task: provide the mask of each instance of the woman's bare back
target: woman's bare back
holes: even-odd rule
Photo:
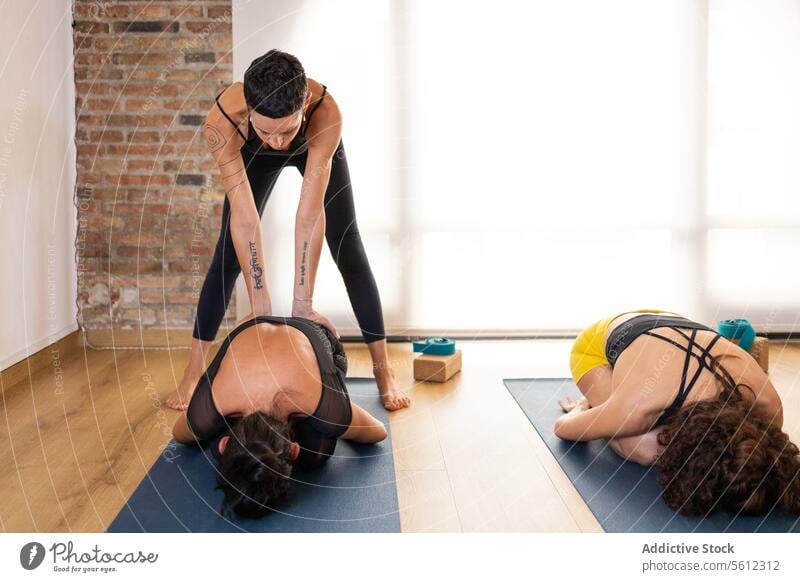
[[[302,331],[292,326],[267,323],[260,323],[241,332],[231,343],[222,361],[212,386],[212,399],[222,415],[239,414],[243,416],[258,411],[269,412],[283,419],[292,412],[312,413],[318,404],[322,388],[321,375],[314,348]]]
[[[659,338],[642,334],[632,342],[617,359],[612,376],[611,394],[622,395],[640,410],[658,416],[676,399],[681,382],[686,355],[685,351]],[[780,399],[767,375],[747,352],[725,338],[721,338],[712,347],[710,352],[731,376],[735,383],[748,386],[752,389],[757,401],[766,411],[774,414],[780,406]],[[684,406],[698,401],[716,398],[722,390],[722,384],[708,369],[704,368],[685,400]],[[666,327],[657,327],[653,331],[683,346],[689,344],[679,331]],[[696,341],[701,348],[707,347],[716,335],[713,331],[697,330]],[[625,314],[612,322],[607,331],[606,340],[613,329],[625,321],[641,314]],[[697,358],[691,357],[686,378],[692,378],[701,366]],[[743,392],[744,397],[753,400],[752,394],[746,388]],[[696,347],[694,352],[700,354]]]

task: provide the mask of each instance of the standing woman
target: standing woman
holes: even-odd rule
[[[220,237],[199,298],[190,359],[178,389],[166,399],[168,407],[185,409],[205,368],[205,356],[220,327],[242,265],[251,307],[251,315],[272,315],[266,279],[260,221],[266,202],[283,167],[294,166],[304,175],[295,222],[295,268],[292,316],[314,320],[338,334],[329,319],[312,308],[315,279],[324,236],[344,281],[348,295],[373,361],[374,374],[386,409],[395,410],[410,405],[408,397],[398,389],[388,358],[380,297],[357,226],[348,166],[341,136],[341,112],[325,86],[307,77],[298,58],[275,49],[253,61],[244,75],[244,82],[235,82],[216,97],[216,103],[207,116],[204,131],[207,144],[219,167],[225,194]]]

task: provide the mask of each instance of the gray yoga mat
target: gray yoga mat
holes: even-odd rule
[[[740,516],[718,512],[704,518],[686,516],[672,511],[661,501],[661,488],[657,481],[654,469],[623,460],[603,440],[581,443],[565,441],[555,436],[553,429],[556,418],[563,414],[556,402],[565,395],[580,396],[580,391],[571,379],[556,378],[552,379],[505,379],[504,383],[606,532],[732,532],[743,533],[766,532],[800,532],[800,517],[776,511],[764,516]]]
[[[223,518],[218,512],[223,496],[220,490],[214,490],[217,475],[215,461],[208,450],[170,443],[108,528],[109,533],[161,532],[400,532],[400,527],[391,437],[375,445],[363,445],[340,440],[333,456],[320,468],[310,471],[293,473],[292,493],[288,504],[260,519],[243,519],[236,516]],[[388,426],[388,414],[381,404],[374,379],[347,379],[347,386],[352,400]]]

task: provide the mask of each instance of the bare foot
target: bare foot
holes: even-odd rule
[[[203,370],[189,364],[186,369],[180,384],[178,388],[168,396],[165,402],[168,407],[177,410],[186,410],[195,388],[199,380],[203,373]]]
[[[384,408],[390,411],[394,411],[404,408],[409,407],[411,403],[410,398],[401,390],[397,388],[393,370],[389,370],[375,371],[375,375]]]

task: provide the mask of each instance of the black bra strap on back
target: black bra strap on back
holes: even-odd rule
[[[668,341],[686,352],[678,393],[673,401],[662,413],[656,424],[660,424],[679,409],[681,408],[689,391],[696,381],[700,371],[703,369],[702,362],[698,367],[698,372],[693,378],[690,387],[687,388],[686,383],[689,364],[694,353],[693,348],[695,344],[696,330],[692,330],[688,346],[685,347],[671,340],[660,335],[647,332],[647,334]]]
[[[708,369],[713,375],[714,371],[711,364],[709,363],[712,359],[710,352],[712,348],[721,337],[721,335],[716,335],[709,343],[705,348],[702,347],[698,344],[696,344],[701,351],[702,352],[699,359],[702,358],[701,365],[707,369]]]
[[[222,113],[229,121],[234,127],[241,137],[247,142],[247,139],[242,132],[239,127],[229,115],[224,110],[219,102],[219,97],[224,91],[218,94],[215,98],[215,101],[219,109]]]
[[[223,359],[233,339],[240,333],[258,322],[258,318],[254,318],[246,321],[236,328],[229,334],[224,339],[217,353],[202,378],[210,385],[215,377]]]
[[[721,337],[718,333],[705,348],[696,342],[697,329],[693,329],[689,337],[675,327],[668,326],[686,338],[689,342],[687,346],[683,346],[669,338],[652,332],[644,332],[644,334],[661,339],[674,345],[686,353],[679,391],[674,401],[663,412],[657,423],[660,424],[675,412],[680,409],[702,373],[703,369],[707,369],[714,374],[713,366],[707,361],[711,359],[710,350]],[[688,367],[692,356],[698,359],[698,368],[687,385]],[[700,352],[698,355],[694,350],[695,345]]]
[[[641,334],[646,335],[658,338],[673,345],[683,351],[686,351],[687,347],[669,338],[656,333],[654,332],[648,331]],[[690,341],[690,337],[678,329],[669,327],[684,337],[688,341]],[[710,346],[714,344],[719,339],[719,335],[709,343]],[[700,350],[702,355],[703,348],[698,344],[694,341],[694,345]]]
[[[671,339],[656,333],[649,331],[641,333],[642,335],[646,335],[658,338],[675,346],[683,351],[686,351],[686,347]],[[674,329],[680,333],[688,340],[691,338],[678,330],[674,328],[669,329]]]
[[[315,104],[307,116],[306,119],[305,130],[304,128],[303,133],[307,130],[309,123],[310,125],[311,118],[313,114],[319,106],[324,98],[327,88],[323,83],[323,91],[320,98]]]
[[[696,343],[697,330],[692,330],[686,350],[686,355],[680,383],[678,395],[675,403],[682,404],[686,396],[696,382],[703,368],[704,361],[699,359],[698,368],[688,385],[686,383],[689,365],[693,356],[695,356],[693,347],[696,345],[700,346]]]
[[[275,316],[258,315],[244,322],[229,333],[223,341],[218,351],[201,380],[206,381],[210,384],[217,373],[223,359],[230,345],[237,335],[246,329],[260,323],[276,323],[289,325],[303,332],[308,338],[315,352],[324,384],[336,375],[336,366],[331,358],[327,358],[323,348],[318,341],[312,341],[302,323],[295,318]]]

